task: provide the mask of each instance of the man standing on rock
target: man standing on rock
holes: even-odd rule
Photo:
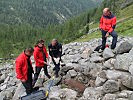
[[[28,94],[32,93],[33,89],[32,84],[32,73],[34,73],[32,66],[32,64],[30,58],[33,53],[34,49],[31,47],[27,48],[26,48],[22,54],[20,54],[16,60],[16,70],[17,78],[20,79],[20,80],[25,88],[26,89],[26,93]]]
[[[111,49],[114,49],[116,47],[117,39],[118,35],[117,34],[114,30],[116,25],[116,18],[111,12],[109,8],[104,8],[102,18],[101,16],[100,22],[100,26],[99,26],[102,33],[102,46],[101,50],[104,50],[106,46],[106,40],[109,35],[110,35],[113,37],[112,46],[111,44]]]
[[[49,53],[55,66],[53,70],[55,71],[56,78],[57,76],[58,78],[58,73],[60,70],[60,64],[62,52],[62,45],[59,43],[58,43],[57,39],[53,39],[51,43],[50,45],[49,43],[48,50],[49,48]],[[58,58],[58,62],[55,61],[55,58],[57,60]]]
[[[33,84],[34,86],[36,82],[40,73],[40,72],[43,67],[45,75],[49,78],[50,78],[52,77],[48,74],[47,65],[47,61],[49,58],[46,48],[44,45],[44,40],[41,40],[37,41],[37,43],[34,49],[34,58],[36,66],[35,68],[35,72]]]

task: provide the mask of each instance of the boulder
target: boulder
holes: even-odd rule
[[[70,70],[66,73],[70,74],[70,75],[72,78],[77,76],[77,72],[74,70]]]
[[[123,85],[128,88],[133,89],[133,76],[131,75],[125,75],[125,77],[123,77],[122,82]]]
[[[109,48],[105,48],[102,55],[103,55],[103,58],[108,59],[114,57],[114,55],[111,49]]]
[[[19,97],[23,96],[21,95],[26,95],[25,89],[23,85],[21,84],[23,83],[19,83],[17,88],[13,97],[13,100],[19,100]]]
[[[51,89],[51,93],[50,91],[48,99],[53,100],[63,100],[61,99],[68,100],[75,100],[77,97],[77,92],[71,89],[63,88],[65,89],[60,89],[53,91]]]
[[[90,61],[96,63],[101,62],[105,61],[103,60],[105,59],[99,56],[93,56],[95,57],[91,57],[90,60]]]
[[[109,69],[113,69],[114,68],[114,64],[116,60],[117,59],[112,58],[110,59],[104,62],[106,63],[102,64],[105,65],[103,66]]]
[[[101,100],[103,96],[103,93],[101,87],[99,88],[87,87],[89,88],[86,88],[84,92],[82,97],[78,99],[81,100]]]
[[[114,68],[117,69],[127,71],[129,70],[129,66],[130,66],[133,60],[133,55],[132,55],[128,53],[124,53],[126,54],[118,55],[116,58],[116,62],[115,60]]]
[[[107,80],[103,86],[103,91],[106,93],[112,93],[120,91],[119,90],[119,83],[117,81],[113,80],[108,80],[108,82]]]
[[[102,100],[116,100],[117,97],[116,94],[106,94],[103,98]]]
[[[132,48],[132,44],[131,44],[127,41],[122,41],[119,43],[118,44],[116,47],[115,52],[118,54],[126,53],[130,51]]]
[[[90,48],[86,48],[83,52],[81,56],[82,58],[87,59],[93,52]]]
[[[95,85],[98,86],[102,86],[105,82],[107,80],[105,71],[100,71],[102,72],[99,72],[95,81]]]
[[[129,67],[129,71],[133,76],[133,63],[131,63],[131,65]]]
[[[73,64],[71,63],[67,63],[66,66],[61,67],[61,70],[62,72],[66,72],[74,68]]]

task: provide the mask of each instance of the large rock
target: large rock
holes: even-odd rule
[[[77,92],[73,90],[65,88],[63,89],[57,89],[53,91],[51,88],[51,93],[50,91],[48,99],[53,100],[74,100],[78,97],[75,96],[77,96]]]
[[[117,59],[112,58],[110,59],[104,62],[106,63],[102,64],[105,65],[103,66],[109,69],[113,69],[114,68],[114,64],[116,60]]]
[[[86,88],[84,92],[82,97],[78,99],[81,100],[101,100],[103,96],[102,87],[97,88],[89,87],[87,88]]]
[[[106,74],[107,79],[111,80],[115,80],[122,79],[127,75],[130,75],[128,74],[130,73],[121,71],[115,70],[108,70],[107,69]]]
[[[98,63],[99,62],[103,62],[104,60],[105,59],[99,56],[93,56],[95,57],[91,57],[90,60],[92,62]]]
[[[122,82],[123,85],[131,89],[133,89],[133,76],[131,75],[125,75],[125,77],[123,77]]]
[[[61,66],[61,71],[64,72],[66,72],[74,68],[73,64],[71,63],[67,63],[66,66],[62,67]]]
[[[85,59],[89,57],[93,52],[90,48],[86,48],[83,52],[81,56],[81,57]]]
[[[106,81],[106,82],[103,86],[103,91],[106,93],[113,93],[119,91],[119,83],[117,81],[113,80],[110,80]]]
[[[131,44],[127,41],[121,41],[121,42],[117,44],[119,45],[117,45],[115,50],[117,54],[127,53],[128,52],[132,49],[132,44]]]
[[[72,78],[77,76],[77,72],[74,70],[70,70],[66,73],[70,74],[70,75]]]
[[[133,60],[133,55],[129,53],[124,53],[126,54],[118,55],[116,58],[116,60],[114,66],[115,69],[123,70],[128,71],[129,70],[129,66],[130,66]]]
[[[117,97],[116,94],[106,94],[103,98],[102,100],[116,100]]]
[[[102,72],[99,72],[95,81],[95,85],[98,86],[102,86],[105,82],[107,80],[105,71],[100,71]]]
[[[114,57],[114,55],[111,49],[109,48],[105,48],[103,52],[103,56],[106,60],[107,59]]]
[[[25,89],[23,85],[21,84],[23,83],[19,83],[15,93],[13,97],[13,100],[19,100],[19,97],[23,96],[21,95],[26,95]]]
[[[133,61],[129,67],[129,71],[133,76]]]

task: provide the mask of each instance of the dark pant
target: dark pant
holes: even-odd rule
[[[27,95],[28,94],[32,93],[33,89],[32,84],[32,80],[27,80],[26,82],[22,82],[22,83],[26,90]]]
[[[44,74],[49,78],[50,78],[52,77],[48,74],[47,65],[44,65],[44,67],[36,67],[35,70],[36,71],[34,77],[34,83],[32,84],[35,84],[37,80],[39,75],[42,68],[44,69]]]
[[[111,48],[112,49],[114,49],[116,47],[117,39],[118,36],[116,32],[114,31],[109,34],[113,37]],[[104,50],[106,45],[106,38],[107,40],[106,36],[105,38],[107,31],[102,30],[101,33],[102,31],[102,50]]]
[[[54,59],[55,58],[52,58],[52,60],[55,66],[53,69],[55,72],[55,74],[58,78],[58,74],[60,70],[60,63],[61,57],[58,64],[57,65]],[[58,57],[57,56],[57,58],[58,58]]]

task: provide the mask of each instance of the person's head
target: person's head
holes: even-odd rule
[[[110,9],[108,8],[104,8],[103,11],[103,15],[106,16],[110,16]]]
[[[51,42],[52,46],[55,46],[58,42],[58,40],[57,39],[53,39]]]
[[[29,47],[24,50],[24,51],[26,55],[30,57],[31,56],[33,55],[34,49],[31,47]]]
[[[38,40],[37,42],[37,46],[41,48],[44,46],[44,40],[40,39],[42,40]]]

